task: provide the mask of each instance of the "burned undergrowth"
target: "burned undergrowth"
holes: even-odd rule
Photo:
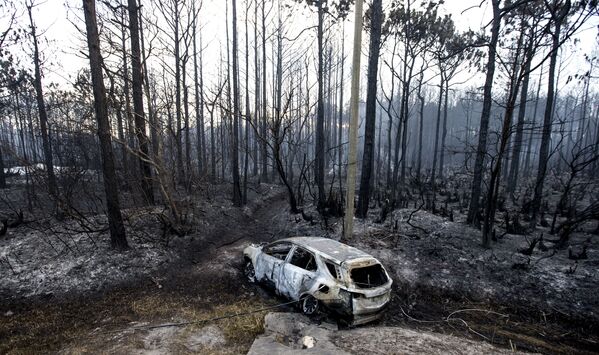
[[[225,196],[227,191],[212,190],[207,198],[197,200],[194,207],[195,226],[188,235],[170,237],[168,244],[163,241],[159,223],[146,223],[147,230],[155,229],[156,242],[149,250],[167,251],[173,257],[163,262],[152,258],[153,267],[132,277],[118,281],[108,278],[96,289],[93,282],[80,282],[67,292],[40,288],[37,294],[23,293],[18,289],[4,288],[4,301],[0,307],[0,338],[4,339],[0,352],[60,351],[66,353],[159,350],[183,353],[237,353],[247,351],[255,335],[261,332],[265,312],[210,322],[201,322],[207,319],[273,306],[285,302],[258,287],[247,284],[242,274],[241,250],[250,242],[266,242],[290,236],[307,235],[339,238],[342,222],[337,218],[318,219],[316,212],[304,207],[315,217],[308,221],[288,211],[283,190],[266,185],[254,189],[263,196],[244,209],[235,209]],[[372,326],[400,326],[456,335],[478,341],[485,341],[505,348],[550,353],[592,352],[597,346],[597,324],[593,315],[597,308],[593,292],[597,286],[595,273],[596,247],[592,244],[587,248],[588,259],[574,261],[568,258],[568,250],[562,250],[550,257],[551,251],[540,251],[537,244],[529,256],[518,251],[528,246],[532,237],[507,234],[495,244],[491,252],[479,248],[477,230],[464,227],[461,213],[454,213],[454,223],[449,218],[411,209],[389,211],[386,223],[371,223],[381,211],[374,209],[366,223],[358,219],[354,239],[344,241],[381,259],[393,279],[395,290],[385,318]],[[199,322],[190,326],[161,329],[137,329],[141,327],[173,322]],[[514,270],[512,265],[530,259],[532,267],[525,270]],[[13,234],[25,225],[8,231],[8,238],[27,238],[27,234]],[[572,243],[585,242],[585,236],[574,234]],[[86,276],[93,269],[82,266],[80,273]],[[132,253],[140,252],[132,237]],[[72,254],[67,253],[57,260],[64,261]],[[292,306],[284,306],[282,311],[294,311]],[[74,277],[78,274],[73,271],[65,277]]]
[[[63,245],[57,255],[47,242],[61,242],[53,237],[35,234],[30,228],[12,229],[0,245],[9,257],[19,253],[18,274],[3,276],[1,286],[3,301],[0,305],[0,353],[61,351],[66,353],[128,351],[160,349],[180,353],[195,353],[202,351],[225,353],[238,353],[246,350],[257,333],[262,331],[263,313],[212,322],[202,321],[251,309],[268,307],[277,302],[245,285],[241,275],[240,242],[270,240],[280,232],[281,223],[268,224],[275,217],[269,207],[286,205],[279,190],[271,185],[253,187],[258,196],[245,209],[235,209],[225,196],[227,189],[212,188],[205,198],[196,200],[194,227],[190,233],[182,236],[171,235],[166,243],[160,225],[152,215],[138,210],[146,219],[139,218],[131,235],[131,249],[121,253],[110,252],[106,235],[93,235],[95,244],[85,235],[73,239],[65,235],[65,241],[71,246],[72,252]],[[165,331],[132,330],[140,326],[171,322],[175,320],[199,323],[191,327]],[[40,239],[30,251],[20,247],[32,238]],[[36,260],[35,252],[43,249],[48,255],[42,252]],[[43,275],[42,282],[35,282],[36,275]]]

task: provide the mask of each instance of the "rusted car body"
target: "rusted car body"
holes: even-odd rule
[[[281,295],[297,301],[303,312],[309,315],[317,312],[322,305],[349,320],[352,325],[362,324],[378,319],[390,299],[392,281],[385,269],[377,259],[358,249],[327,238],[305,237],[294,237],[280,240],[266,245],[250,245],[243,251],[245,262],[244,272],[250,281],[257,281],[269,286]]]

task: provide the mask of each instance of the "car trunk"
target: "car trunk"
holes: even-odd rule
[[[386,274],[380,263],[376,263],[368,266],[359,267],[355,267],[350,270],[350,277],[353,283],[359,288],[373,288],[381,286],[387,283],[388,279]]]
[[[375,258],[358,258],[345,261],[344,266],[347,271],[347,275],[350,286],[352,313],[354,317],[360,317],[368,315],[372,315],[381,311],[390,300],[390,287],[391,281],[381,264]]]

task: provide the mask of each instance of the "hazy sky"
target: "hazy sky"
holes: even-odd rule
[[[47,0],[36,7],[34,17],[39,29],[46,29],[45,36],[50,42],[42,46],[46,57],[52,62],[45,68],[46,77],[51,80],[63,83],[68,82],[68,76],[76,73],[79,69],[89,64],[77,54],[82,47],[81,39],[71,21],[78,22],[81,15],[81,1],[75,0]],[[200,18],[204,43],[206,47],[205,66],[205,72],[208,80],[215,75],[220,52],[224,48],[225,30],[225,0],[204,0]],[[482,6],[478,7],[480,0],[446,0],[442,8],[442,12],[451,14],[459,30],[465,30],[470,29],[477,30],[490,21],[491,15],[489,1],[485,1]],[[283,3],[294,4],[292,9],[288,10],[293,15],[285,20],[285,24],[290,36],[315,23],[316,17],[313,11],[307,9],[302,5],[283,0]],[[581,65],[581,52],[596,47],[597,19],[592,19],[579,36],[580,44],[577,48],[572,47],[568,50],[574,53],[575,58],[570,60],[579,65],[573,65],[573,69]],[[349,19],[345,24],[347,43],[345,50],[347,54],[351,53],[352,27],[353,14],[350,14]],[[238,1],[239,30],[243,31],[244,1]],[[315,46],[313,39],[316,31],[309,31],[301,36],[301,40],[307,44],[311,43]],[[367,48],[368,35],[363,34],[363,54]],[[243,45],[243,33],[240,33],[240,45]],[[363,69],[367,61],[363,57],[362,62]],[[24,16],[20,22],[28,20]],[[254,30],[250,24],[250,34]]]

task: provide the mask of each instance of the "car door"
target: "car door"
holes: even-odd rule
[[[266,283],[266,285],[274,289],[278,289],[278,285],[282,267],[289,253],[293,246],[290,242],[276,242],[265,246],[262,250],[261,257],[256,260],[255,270],[257,279]]]
[[[298,300],[304,292],[311,288],[316,279],[317,264],[316,263],[315,256],[309,251],[299,246],[295,246],[290,257],[288,257],[288,261],[284,263],[282,272],[280,278],[280,282],[278,288],[280,293],[294,300]]]

